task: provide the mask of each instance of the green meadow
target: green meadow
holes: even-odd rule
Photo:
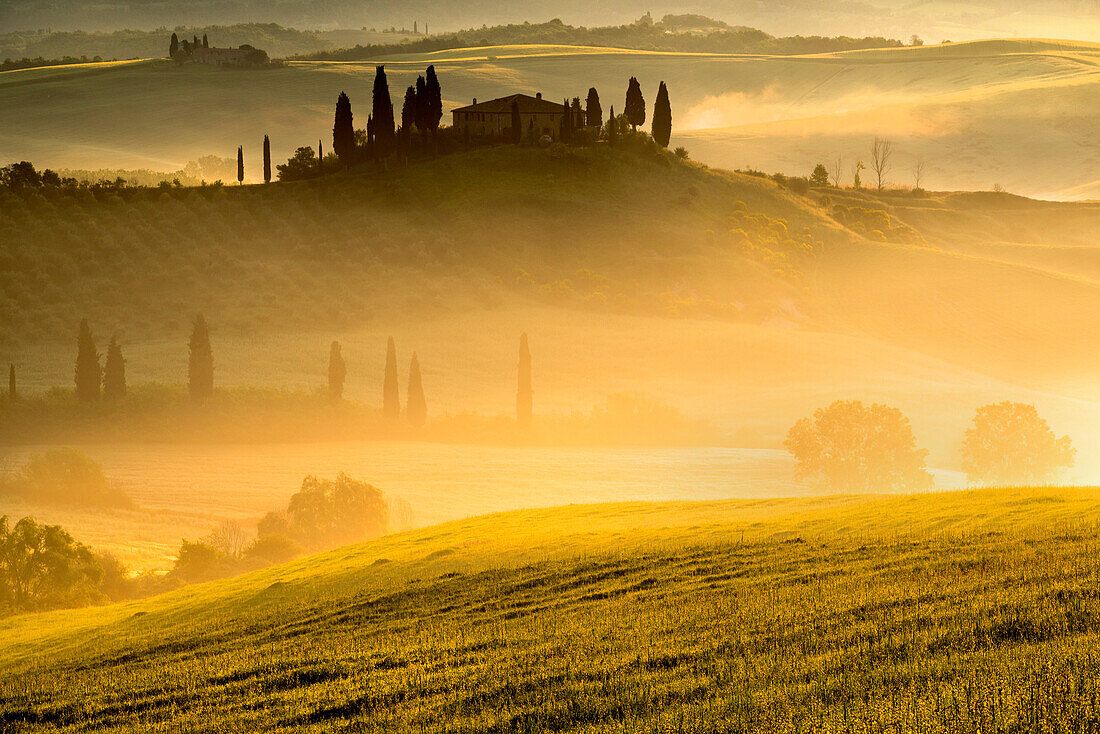
[[[1100,607],[1096,594],[1099,503],[1095,490],[1050,487],[901,496],[575,506],[492,515],[390,536],[220,582],[192,586],[155,598],[103,607],[20,616],[0,621],[0,708],[7,731],[760,731],[957,732],[1088,731],[1096,724]]]

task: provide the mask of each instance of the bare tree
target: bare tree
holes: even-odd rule
[[[923,157],[918,156],[915,163],[913,171],[914,179],[914,188],[918,191],[922,190],[922,183],[924,175],[925,163]]]
[[[243,551],[248,540],[247,534],[239,523],[232,521],[226,520],[214,529],[209,538],[209,544],[218,551],[233,558],[239,558]]]
[[[843,161],[841,156],[836,156],[830,168],[830,179],[834,187],[839,187],[843,169]]]
[[[876,137],[871,147],[872,170],[875,172],[877,189],[881,191],[885,186],[887,182],[887,177],[892,167],[891,160],[893,152],[893,145],[889,140]]]

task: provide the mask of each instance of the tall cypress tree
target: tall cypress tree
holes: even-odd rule
[[[560,142],[567,145],[571,143],[572,138],[571,109],[567,98],[563,104],[563,114],[560,129]]]
[[[520,112],[519,108],[518,99],[513,99],[510,110],[511,116],[510,128],[511,140],[512,143],[518,145],[521,143],[522,135],[522,125]]]
[[[270,183],[271,179],[271,165],[270,144],[269,137],[265,134],[263,145],[263,173],[265,183]]]
[[[81,401],[90,402],[97,400],[100,396],[101,378],[102,374],[99,361],[100,356],[96,349],[95,343],[87,319],[83,319],[80,324],[78,336],[78,351],[75,370],[76,397]]]
[[[402,137],[406,145],[411,138],[412,130],[416,121],[417,96],[415,86],[410,85],[406,90],[403,102],[401,114],[401,129]]]
[[[394,340],[392,336],[388,339],[383,391],[383,415],[387,422],[392,424],[397,422],[400,414],[400,407],[396,352]]]
[[[189,341],[189,362],[188,366],[189,392],[192,399],[202,402],[212,396],[213,390],[213,379],[214,365],[208,327],[202,314],[198,314],[195,319]]]
[[[441,88],[435,70],[434,65],[430,65],[426,71],[427,113],[427,124],[434,134],[438,129],[443,113],[443,108],[441,96]]]
[[[209,48],[208,38],[206,33],[205,32],[202,38],[202,47],[205,48]]]
[[[624,112],[627,120],[635,131],[639,126],[644,124],[646,117],[646,112],[645,103],[638,80],[632,76],[629,81]]]
[[[571,120],[573,129],[578,130],[584,127],[586,123],[585,116],[581,106],[580,97],[574,97],[572,103],[572,118]]]
[[[417,77],[416,86],[416,95],[415,123],[422,137],[429,131],[429,98],[425,77],[422,75]]]
[[[411,425],[418,428],[426,424],[426,403],[424,395],[420,368],[417,354],[414,352],[411,360],[407,396],[406,418]]]
[[[321,175],[325,174],[324,173],[324,156],[322,142],[319,138],[318,145],[318,169]]]
[[[394,112],[389,90],[387,77],[383,65],[379,65],[376,70],[376,74],[373,90],[373,112],[372,116],[374,132],[374,148],[376,158],[386,159],[393,153],[395,140],[394,133]]]
[[[602,127],[603,123],[603,115],[599,97],[597,90],[594,87],[589,90],[586,102],[586,125],[599,131]]]
[[[177,34],[173,32],[170,39],[169,58],[175,58],[179,51],[179,40]]]
[[[516,412],[518,425],[523,428],[529,428],[532,421],[532,407],[533,401],[531,356],[529,351],[527,334],[523,333],[520,338],[519,360],[518,367],[518,385],[516,403]]]
[[[103,373],[103,396],[110,400],[120,399],[126,395],[125,361],[116,337],[112,336],[107,351]]]
[[[243,182],[244,174],[244,167],[243,148],[239,145],[237,155],[237,177],[239,185]]]
[[[9,396],[11,400],[15,400],[17,397],[16,372],[14,363],[11,363],[9,369]]]
[[[669,144],[672,130],[672,115],[669,98],[665,82],[661,80],[655,104],[652,125],[652,135],[655,141],[662,147],[667,148]]]
[[[346,366],[341,351],[341,346],[339,342],[335,341],[331,343],[330,352],[330,356],[328,374],[328,385],[330,397],[333,401],[338,401],[342,399],[343,392],[346,373]]]
[[[349,97],[342,91],[339,96],[336,105],[333,132],[333,150],[339,158],[345,168],[349,167],[353,161],[355,149],[353,118],[351,105]]]
[[[607,137],[609,146],[614,148],[617,138],[618,128],[618,121],[612,106],[610,110],[610,115],[608,123],[608,132]]]

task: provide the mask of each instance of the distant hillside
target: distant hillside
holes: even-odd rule
[[[573,45],[660,51],[676,51],[706,53],[806,54],[902,46],[900,41],[881,37],[849,38],[799,37],[777,38],[757,29],[745,27],[732,27],[722,22],[695,15],[669,15],[655,23],[648,15],[629,25],[585,28],[568,25],[557,19],[539,24],[528,23],[468,29],[459,32],[432,36],[388,46],[373,45],[306,55],[301,58],[328,60],[361,60],[382,54],[417,53],[472,47],[541,44],[563,46]]]

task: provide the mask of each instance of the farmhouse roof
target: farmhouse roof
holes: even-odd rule
[[[517,101],[520,114],[563,114],[564,108],[562,104],[544,100],[540,94],[536,97],[523,94],[515,94],[506,97],[480,102],[475,99],[473,104],[455,109],[454,112],[467,112],[507,114],[511,112],[512,101]]]

